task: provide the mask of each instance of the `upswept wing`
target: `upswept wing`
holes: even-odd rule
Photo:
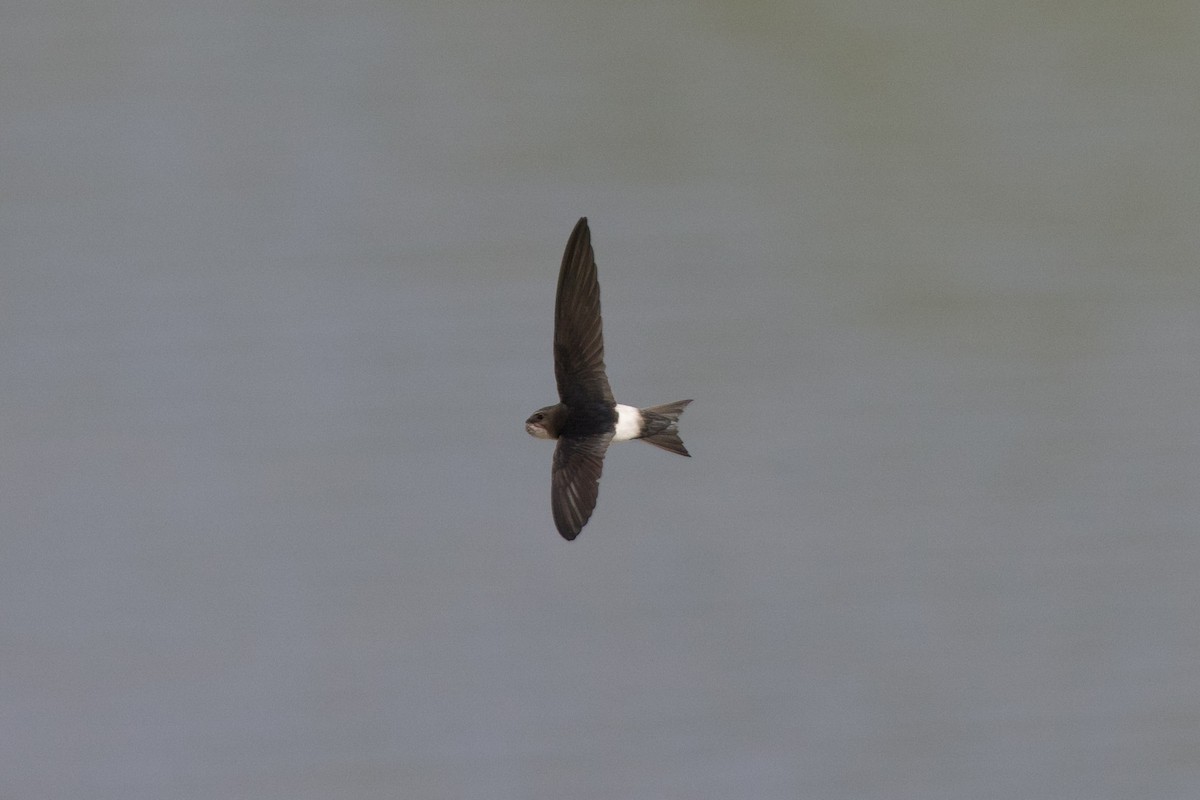
[[[554,349],[555,374],[560,398],[567,406],[577,408],[602,402],[611,407],[615,403],[605,371],[600,294],[588,222],[585,216],[579,220],[568,241],[560,270],[556,295]]]

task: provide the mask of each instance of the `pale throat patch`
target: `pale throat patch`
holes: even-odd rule
[[[551,439],[549,432],[543,427],[527,425],[526,428],[528,433],[535,438],[544,439]]]
[[[640,435],[642,428],[642,416],[639,408],[619,404],[615,406],[618,416],[613,441],[623,441],[635,439]]]

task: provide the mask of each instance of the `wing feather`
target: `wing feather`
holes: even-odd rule
[[[552,513],[558,531],[566,540],[574,540],[591,516],[597,501],[604,456],[612,436],[611,432],[587,437],[561,437],[555,449],[552,468]]]
[[[600,292],[587,218],[579,220],[568,241],[560,270],[556,295],[554,349],[555,374],[560,398],[567,406],[577,408],[602,402],[612,407],[615,403],[605,371]]]

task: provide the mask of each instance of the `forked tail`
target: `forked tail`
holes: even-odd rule
[[[678,430],[679,419],[691,399],[640,409],[646,431],[641,440],[673,453],[690,457],[680,437]]]

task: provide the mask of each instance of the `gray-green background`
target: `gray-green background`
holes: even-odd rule
[[[429,3],[201,2],[7,2],[0,11],[0,788],[3,798],[320,798],[961,800],[1200,797],[1200,17],[1195,2]],[[523,433],[525,415],[555,398],[549,351],[555,278],[565,238],[579,215],[591,217],[604,297],[610,375],[619,400],[643,405],[694,396],[682,428],[691,461],[633,443],[611,450],[597,514],[575,544],[558,539],[548,510],[550,446]]]

